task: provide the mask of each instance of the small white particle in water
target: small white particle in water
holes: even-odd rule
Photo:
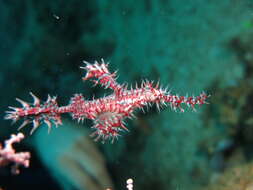
[[[53,13],[53,17],[58,20],[60,19],[60,17],[54,14]]]

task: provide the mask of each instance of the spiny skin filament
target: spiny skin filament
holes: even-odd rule
[[[61,119],[61,114],[68,113],[79,122],[85,119],[89,119],[93,120],[93,124],[92,128],[94,131],[90,136],[94,136],[96,141],[102,138],[102,142],[109,139],[113,142],[115,138],[120,137],[119,132],[124,130],[128,131],[125,125],[125,119],[134,117],[134,111],[155,104],[159,110],[162,105],[169,106],[174,110],[179,110],[184,113],[183,103],[195,110],[195,105],[207,104],[206,99],[210,96],[203,92],[198,96],[180,96],[171,94],[167,89],[162,89],[158,83],[155,85],[153,81],[143,80],[140,86],[132,87],[128,88],[127,84],[119,84],[116,80],[116,72],[110,73],[107,65],[102,58],[101,63],[96,62],[93,64],[84,61],[85,66],[80,68],[85,70],[86,74],[82,79],[85,81],[92,78],[95,85],[100,85],[106,89],[108,88],[113,91],[111,94],[102,98],[87,100],[80,94],[76,94],[70,99],[70,103],[65,106],[58,106],[57,102],[55,97],[48,96],[48,99],[42,103],[34,94],[30,92],[34,102],[31,104],[17,98],[16,100],[21,103],[22,107],[21,108],[13,107],[8,107],[12,110],[6,112],[5,119],[9,119],[15,122],[23,118],[23,122],[19,128],[20,129],[32,122],[33,127],[31,131],[31,135],[43,121],[48,126],[49,132],[53,123],[57,126],[62,124]]]

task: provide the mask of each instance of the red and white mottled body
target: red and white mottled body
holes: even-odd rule
[[[77,119],[78,121],[82,121],[85,119],[90,119],[94,121],[94,125],[92,127],[96,131],[91,135],[93,136],[97,135],[96,140],[102,138],[103,140],[110,139],[114,140],[114,138],[119,136],[119,131],[123,130],[127,130],[124,121],[127,118],[132,118],[134,114],[132,113],[137,109],[143,109],[143,107],[148,106],[155,103],[159,109],[161,105],[169,105],[174,109],[180,108],[181,112],[185,110],[180,105],[185,104],[193,108],[196,104],[199,105],[205,104],[208,97],[205,93],[203,93],[195,97],[189,97],[173,95],[165,89],[160,88],[158,83],[154,84],[149,81],[142,81],[141,85],[128,89],[126,85],[118,84],[116,80],[116,72],[110,73],[108,69],[108,64],[106,64],[102,58],[102,63],[95,62],[93,65],[85,61],[86,66],[80,68],[87,71],[86,76],[82,78],[84,81],[94,77],[93,81],[96,85],[99,84],[106,89],[109,88],[114,91],[112,94],[101,98],[91,100],[87,100],[80,94],[76,94],[71,99],[69,105],[65,106],[59,107],[56,101],[56,97],[48,97],[47,101],[41,104],[39,99],[34,94],[30,93],[34,100],[34,104],[29,104],[19,99],[16,99],[24,106],[20,108],[9,107],[13,110],[8,112],[5,118],[15,121],[19,120],[20,118],[24,118],[24,121],[20,128],[31,122],[34,124],[31,133],[38,127],[41,122],[45,122],[50,130],[52,121],[57,125],[61,124],[61,114],[66,113],[70,113],[73,119]]]

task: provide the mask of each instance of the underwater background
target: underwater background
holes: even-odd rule
[[[247,0],[94,0],[70,0],[66,1],[28,0],[24,1],[0,0],[0,95],[1,119],[0,142],[2,143],[13,133],[17,133],[18,124],[11,125],[11,122],[3,119],[8,106],[20,106],[15,100],[16,97],[31,102],[30,91],[45,101],[48,95],[57,95],[59,105],[67,105],[71,97],[76,93],[82,93],[85,98],[100,97],[111,92],[95,86],[90,82],[81,82],[85,72],[79,68],[84,60],[91,62],[103,59],[109,62],[110,71],[118,70],[119,83],[140,84],[142,79],[158,81],[164,86],[168,85],[172,93],[183,95],[197,95],[204,91],[210,95],[209,104],[197,108],[197,113],[187,109],[185,113],[175,112],[168,107],[159,112],[155,107],[136,113],[136,119],[127,121],[130,132],[125,132],[114,144],[95,142],[90,136],[92,123],[87,120],[83,124],[79,124],[68,116],[64,117],[64,125],[54,128],[48,135],[46,126],[41,126],[33,135],[29,136],[30,126],[25,127],[22,131],[26,136],[25,140],[14,146],[19,150],[30,151],[32,155],[30,168],[21,168],[21,173],[15,176],[11,174],[9,167],[0,168],[0,187],[5,190],[14,189],[61,189],[102,190],[108,188],[115,190],[126,190],[126,180],[131,177],[134,181],[134,190],[196,190],[249,190],[253,188],[253,77],[253,0]]]

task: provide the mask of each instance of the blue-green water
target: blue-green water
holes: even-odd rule
[[[168,107],[159,112],[154,106],[144,112],[136,112],[137,119],[126,121],[130,132],[125,132],[114,144],[95,142],[90,137],[92,123],[88,120],[79,125],[67,115],[63,117],[64,125],[54,129],[47,135],[47,128],[43,125],[30,137],[28,125],[23,131],[27,138],[16,149],[27,150],[32,153],[31,165],[29,169],[21,168],[20,176],[12,176],[8,167],[0,168],[0,186],[4,189],[80,189],[93,190],[111,188],[116,190],[125,189],[126,180],[131,177],[134,181],[134,190],[205,189],[215,176],[222,175],[224,170],[237,164],[250,162],[252,158],[252,110],[251,106],[252,96],[252,76],[253,60],[252,56],[253,12],[253,3],[249,0],[215,0],[209,1],[169,0],[109,1],[87,0],[52,1],[32,0],[24,1],[0,0],[0,86],[1,128],[0,132],[1,142],[8,138],[11,133],[17,133],[18,124],[11,126],[11,122],[3,119],[8,106],[20,106],[15,100],[16,96],[26,101],[31,101],[30,90],[44,101],[49,94],[57,97],[59,105],[67,105],[74,93],[82,93],[86,100],[99,97],[112,92],[94,86],[92,82],[81,82],[85,72],[79,68],[84,60],[92,62],[103,58],[110,63],[109,67],[111,71],[118,70],[119,83],[141,83],[142,79],[158,81],[165,87],[169,85],[170,92],[181,95],[197,95],[204,91],[211,95],[208,105],[196,107],[197,111],[188,110],[184,113],[173,111]]]

